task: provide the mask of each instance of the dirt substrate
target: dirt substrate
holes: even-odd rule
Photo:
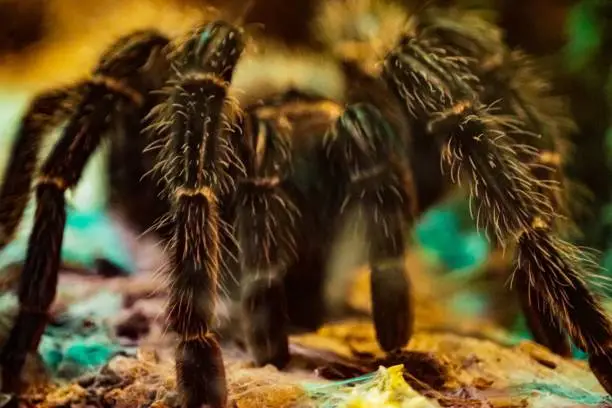
[[[389,367],[402,365],[406,389],[416,390],[401,403],[385,407],[560,407],[607,406],[602,389],[583,362],[565,360],[530,342],[518,342],[503,331],[484,321],[477,321],[457,315],[434,300],[437,286],[425,276],[415,276],[417,330],[405,351],[393,356],[384,356],[377,347],[369,320],[346,320],[325,326],[316,332],[293,336],[291,340],[292,362],[286,370],[279,371],[273,367],[254,368],[248,355],[233,342],[227,342],[224,349],[232,404],[236,407],[367,407],[375,403],[347,403],[352,399],[368,400],[365,396],[357,397],[364,384],[375,382],[377,377],[371,375],[382,365]],[[92,344],[113,345],[115,356],[101,368],[86,370],[66,358],[55,367],[53,385],[32,388],[22,405],[42,407],[178,407],[172,358],[174,339],[164,329],[163,308],[166,294],[149,275],[106,278],[66,273],[62,277],[60,295],[55,307],[60,325],[48,330],[47,345],[51,338],[58,343],[74,341],[74,331],[78,331],[92,352]],[[355,308],[369,310],[366,274],[360,274],[348,295]],[[420,271],[418,256],[408,259],[412,271]],[[346,380],[358,378],[356,391]]]

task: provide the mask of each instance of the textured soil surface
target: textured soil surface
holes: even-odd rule
[[[291,337],[292,361],[287,369],[280,371],[273,367],[254,367],[247,353],[230,340],[224,347],[232,403],[237,407],[263,407],[374,406],[376,403],[357,405],[344,402],[343,397],[356,392],[344,380],[358,378],[377,371],[378,367],[403,365],[403,378],[416,393],[401,404],[380,406],[422,407],[431,406],[470,407],[566,407],[607,406],[601,388],[583,362],[565,360],[530,342],[518,342],[502,330],[486,322],[455,314],[435,295],[443,292],[440,282],[423,273],[427,265],[414,253],[407,261],[415,285],[416,331],[405,351],[394,356],[384,356],[378,348],[369,319],[349,319],[324,326],[319,331]],[[49,343],[72,344],[72,348],[64,346],[62,360],[44,375],[40,360],[32,359],[29,374],[34,384],[22,402],[23,406],[52,407],[178,407],[173,366],[173,337],[164,330],[163,308],[166,295],[150,272],[142,272],[130,277],[100,277],[73,271],[63,273],[58,300],[55,305],[56,323],[47,332],[44,343],[48,354]],[[85,355],[105,347],[115,356],[100,367],[83,368],[83,359],[70,359],[68,349],[73,350],[77,333]],[[367,271],[359,271],[347,294],[354,308],[367,312],[369,308]],[[150,252],[140,253],[141,268],[148,269],[145,262],[158,262]]]

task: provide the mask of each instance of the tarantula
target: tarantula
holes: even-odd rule
[[[14,326],[0,354],[3,391],[17,392],[25,354],[36,349],[56,290],[61,245],[66,216],[64,192],[77,184],[86,163],[106,136],[111,140],[111,167],[122,168],[123,175],[110,178],[117,197],[130,196],[138,200],[124,200],[125,207],[144,229],[157,217],[170,247],[168,323],[180,339],[176,349],[177,382],[184,406],[226,407],[228,397],[220,347],[211,330],[220,280],[226,271],[237,271],[245,340],[257,364],[284,366],[289,358],[287,331],[290,323],[324,314],[320,299],[325,266],[336,232],[352,212],[364,222],[372,284],[373,319],[380,347],[389,353],[406,345],[412,334],[412,309],[403,256],[407,244],[406,233],[417,217],[461,179],[468,183],[475,217],[499,246],[511,245],[516,256],[514,280],[536,339],[556,351],[567,354],[566,334],[589,355],[590,367],[608,393],[612,392],[612,324],[583,279],[579,252],[558,237],[555,216],[563,213],[563,196],[556,188],[562,177],[557,159],[562,131],[547,109],[547,92],[522,54],[507,50],[494,28],[468,14],[430,8],[409,19],[406,9],[374,2],[365,12],[353,3],[328,3],[321,14],[322,32],[329,40],[314,57],[272,47],[251,51],[244,30],[222,20],[207,21],[174,43],[157,31],[140,31],[121,38],[103,55],[90,78],[66,88],[38,94],[24,118],[0,196],[0,223],[5,244],[20,222],[36,169],[36,150],[43,133],[67,120],[62,136],[39,170],[35,182],[37,210],[18,290],[20,309]],[[363,16],[373,11],[381,19],[377,30],[363,29]],[[262,69],[262,59],[289,69]]]

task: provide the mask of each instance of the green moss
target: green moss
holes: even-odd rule
[[[66,348],[63,356],[65,361],[73,362],[83,367],[97,367],[106,363],[112,356],[117,351],[117,347],[113,344],[95,342],[82,340],[83,341],[76,341]]]
[[[39,352],[46,366],[49,370],[53,372],[57,370],[60,364],[63,359],[63,354],[60,346],[58,343],[48,336],[43,336],[41,343],[39,347]]]
[[[416,239],[423,248],[441,261],[449,269],[453,271],[470,269],[477,267],[485,261],[489,252],[489,244],[483,236],[472,229],[464,230],[461,224],[461,217],[457,208],[450,207],[433,209],[424,216],[415,229]]]
[[[103,259],[112,263],[121,269],[128,272],[135,270],[135,264],[132,256],[126,248],[118,232],[105,212],[97,211],[80,211],[73,208],[67,208],[67,222],[62,245],[61,256],[64,263],[86,269],[93,269],[96,260]],[[29,233],[31,229],[34,209],[32,204],[26,214],[16,238],[0,252],[0,269],[12,264],[19,264],[24,261],[27,248]]]
[[[111,336],[112,328],[108,326],[109,319],[118,314],[123,306],[123,297],[117,293],[105,291],[73,304],[69,308],[58,320],[57,324],[47,326],[38,350],[47,366],[54,375],[64,378],[73,378],[105,364],[119,351],[126,351],[123,347],[117,343],[115,338]]]

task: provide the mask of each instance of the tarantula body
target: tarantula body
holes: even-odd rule
[[[609,354],[612,326],[582,276],[581,253],[557,237],[555,214],[565,210],[559,155],[564,153],[562,110],[519,55],[508,51],[490,26],[453,11],[428,10],[406,23],[406,10],[365,1],[325,4],[320,21],[327,39],[321,63],[292,52],[285,59],[308,69],[263,70],[246,43],[243,30],[223,21],[208,22],[175,43],[154,32],[141,32],[120,39],[102,59],[92,78],[78,84],[74,105],[65,103],[70,92],[55,91],[38,97],[23,122],[18,140],[39,140],[44,130],[69,117],[63,136],[40,168],[36,184],[37,212],[19,288],[20,313],[0,356],[4,391],[17,391],[25,353],[36,350],[56,288],[60,249],[65,221],[64,191],[76,185],[86,161],[107,133],[111,133],[111,161],[126,173],[115,180],[116,197],[134,214],[140,210],[122,194],[142,190],[156,203],[153,211],[143,211],[137,223],[144,229],[160,215],[170,261],[165,271],[169,279],[168,324],[179,337],[176,358],[177,381],[185,407],[227,405],[227,392],[220,346],[212,333],[219,289],[230,273],[238,276],[244,339],[257,363],[283,365],[290,359],[287,336],[290,323],[315,328],[326,313],[322,297],[327,265],[337,233],[356,214],[363,226],[371,277],[373,318],[379,344],[388,353],[406,345],[412,333],[412,309],[403,258],[407,233],[416,218],[460,181],[468,185],[475,219],[500,247],[511,246],[517,259],[513,278],[536,340],[563,354],[568,351],[566,336],[588,353],[591,368],[607,392],[612,392]],[[9,169],[23,171],[19,178],[6,177],[0,197],[5,235],[9,236],[25,206],[35,165],[18,141],[13,158],[29,158],[26,164],[9,163]],[[373,9],[381,19],[379,29],[361,31],[361,16]],[[263,49],[263,59],[281,62],[284,58]],[[153,135],[143,154],[144,134]]]

